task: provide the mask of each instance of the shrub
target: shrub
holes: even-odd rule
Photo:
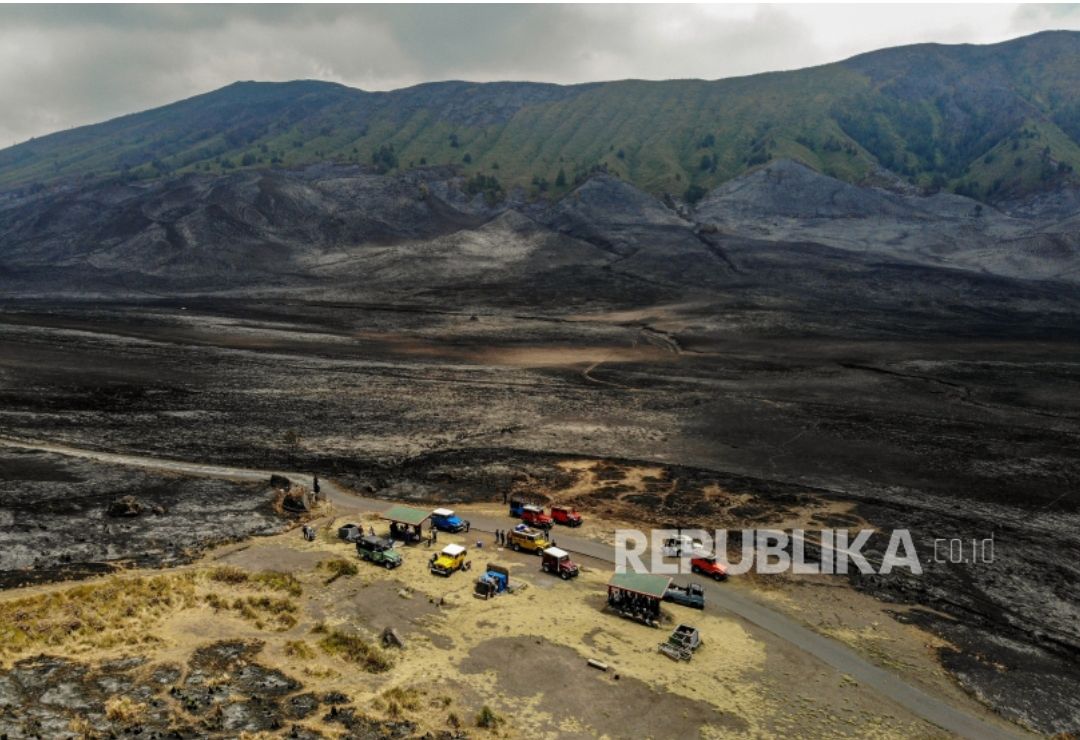
[[[684,198],[688,203],[693,204],[698,202],[706,195],[707,191],[702,186],[695,184],[691,184],[684,193]]]
[[[207,576],[210,580],[222,583],[233,585],[248,582],[248,573],[234,566],[219,566],[208,572]]]
[[[389,706],[395,705],[401,709],[408,710],[414,710],[419,709],[420,703],[419,692],[415,689],[398,687],[394,687],[385,691],[382,696]]]
[[[314,658],[315,654],[311,647],[305,641],[299,640],[291,640],[284,643],[284,651],[287,656],[297,658],[308,660]]]
[[[505,720],[499,716],[488,706],[484,705],[478,713],[476,717],[476,726],[481,728],[494,729]]]
[[[362,638],[354,635],[350,635],[337,630],[330,630],[319,640],[319,645],[328,655],[335,655],[347,661],[358,664],[366,671],[372,673],[384,672],[390,669],[392,662],[388,655]]]
[[[331,575],[324,583],[328,585],[343,576],[351,576],[356,575],[359,571],[356,564],[347,560],[339,558],[319,562],[319,567],[328,571]]]
[[[291,574],[275,571],[268,571],[254,574],[250,578],[251,581],[259,586],[286,593],[291,596],[298,597],[302,594],[302,586],[298,579]]]
[[[110,721],[126,725],[133,725],[141,721],[146,708],[144,704],[138,702],[128,696],[112,696],[105,701],[105,716]]]

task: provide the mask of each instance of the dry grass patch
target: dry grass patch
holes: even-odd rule
[[[270,571],[251,573],[236,567],[227,565],[213,568],[206,572],[207,578],[211,581],[228,585],[237,586],[245,585],[282,592],[294,597],[299,597],[302,593],[302,586],[299,580],[291,574],[275,571]]]
[[[387,690],[372,703],[375,707],[386,712],[387,715],[393,718],[401,718],[406,712],[418,710],[421,705],[420,692],[415,689],[398,687],[394,687]]]
[[[299,607],[291,599],[266,596],[250,596],[234,600],[232,608],[244,618],[253,622],[257,628],[283,631],[294,627],[297,623],[296,613]]]
[[[164,618],[179,610],[195,606],[197,602],[193,576],[189,572],[164,576],[128,578],[114,577],[93,583],[0,604],[0,656],[9,656],[44,648],[110,648],[119,645],[147,644],[158,640],[148,631]]]
[[[248,572],[234,566],[225,565],[219,566],[207,571],[206,575],[209,580],[230,585],[237,585],[247,583],[249,579],[249,574]]]
[[[334,558],[336,559],[325,560],[320,562],[318,567],[330,573],[329,577],[325,580],[324,584],[329,585],[339,578],[346,576],[353,576],[358,574],[359,570],[356,564],[342,558]]]
[[[209,593],[204,597],[205,603],[216,611],[230,611],[251,622],[259,629],[269,629],[275,631],[288,630],[296,625],[299,608],[295,602],[288,598],[265,595],[236,597],[231,600],[216,593]]]
[[[366,671],[372,673],[378,673],[387,671],[393,666],[390,656],[361,637],[347,634],[336,629],[330,630],[323,628],[324,636],[320,639],[318,644],[327,654],[339,657],[347,661],[358,664]]]
[[[292,640],[284,642],[283,650],[286,656],[300,659],[309,660],[315,658],[315,652],[304,640]]]
[[[136,724],[142,720],[146,709],[145,705],[127,696],[113,696],[105,701],[105,714],[107,719],[114,722],[118,722],[126,726]]]

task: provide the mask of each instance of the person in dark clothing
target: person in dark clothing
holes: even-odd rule
[[[313,480],[313,491],[316,497],[318,497],[320,493],[320,487],[318,475],[314,473]]]
[[[471,527],[471,523],[469,520],[465,520],[465,532],[467,533],[470,531]]]

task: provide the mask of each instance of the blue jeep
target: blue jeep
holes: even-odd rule
[[[451,509],[441,508],[433,511],[430,518],[433,526],[440,531],[455,533],[460,532],[466,529],[468,523],[456,515]]]

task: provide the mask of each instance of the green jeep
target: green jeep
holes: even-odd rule
[[[365,535],[356,541],[357,552],[360,558],[383,566],[387,569],[394,569],[402,564],[402,556],[393,547],[393,543],[391,539],[369,535]]]

